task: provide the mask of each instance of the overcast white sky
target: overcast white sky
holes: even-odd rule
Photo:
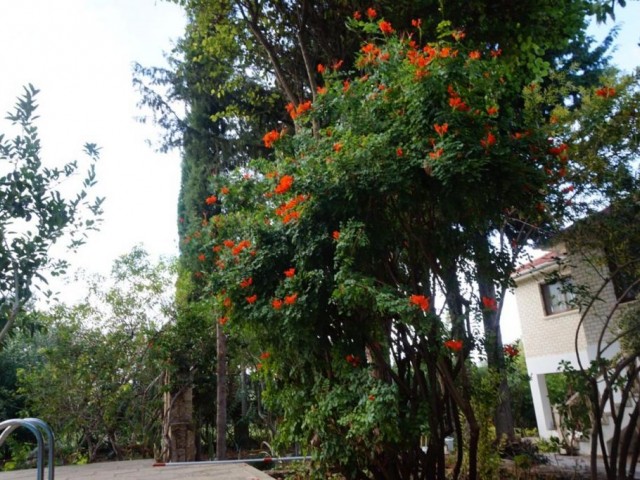
[[[164,66],[163,52],[171,50],[172,42],[182,35],[186,21],[180,7],[172,3],[158,0],[0,0],[0,114],[9,111],[25,84],[31,83],[41,91],[38,97],[40,119],[38,123],[46,161],[58,164],[74,159],[83,160],[82,147],[85,142],[95,142],[102,148],[97,171],[97,192],[106,197],[104,223],[101,231],[92,234],[90,240],[73,259],[75,264],[89,270],[107,272],[114,258],[129,251],[134,244],[143,243],[153,255],[172,255],[177,253],[176,208],[179,185],[179,151],[166,155],[155,153],[144,141],[157,136],[152,127],[139,124],[133,118],[141,113],[135,108],[139,97],[132,86],[132,64],[137,61],[148,66]],[[0,131],[5,130],[8,123],[0,119]]]
[[[106,196],[104,225],[101,231],[92,235],[88,244],[73,258],[74,264],[89,271],[107,272],[114,258],[129,251],[135,244],[142,243],[154,255],[177,255],[176,209],[180,170],[179,153],[156,154],[144,141],[157,136],[152,127],[135,123],[134,117],[140,114],[136,107],[138,96],[132,86],[132,64],[136,61],[147,66],[160,66],[164,64],[163,52],[170,51],[173,42],[182,35],[185,19],[181,9],[175,4],[160,0],[0,0],[0,114],[9,111],[25,84],[31,83],[42,91],[39,96],[40,131],[45,159],[60,163],[81,157],[82,144],[93,141],[102,147],[102,154],[97,170],[99,194]],[[615,61],[627,71],[640,64],[640,2],[632,1],[618,16],[618,21],[624,22]],[[509,313],[515,310],[510,306],[504,316],[505,341],[511,341],[519,335],[519,321]],[[6,122],[0,120],[0,132],[6,128]]]

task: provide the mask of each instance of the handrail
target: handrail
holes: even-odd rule
[[[22,426],[26,428],[32,432],[36,438],[38,448],[36,456],[37,480],[44,480],[44,453],[45,445],[41,430],[45,432],[47,436],[48,456],[48,480],[54,480],[54,476],[55,438],[52,429],[42,420],[35,418],[27,418],[23,419],[12,419],[0,422],[0,447],[5,442],[8,437],[13,431]]]

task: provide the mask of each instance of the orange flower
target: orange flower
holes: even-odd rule
[[[231,307],[232,305],[232,301],[230,297],[226,297],[223,302],[223,305],[227,308]]]
[[[294,276],[295,274],[295,268],[292,267],[287,270],[284,271],[284,275],[288,278],[290,278]]]
[[[496,299],[489,297],[483,296],[481,300],[482,300],[482,304],[484,309],[492,311],[496,311],[497,309],[497,303]]]
[[[447,123],[440,124],[434,124],[434,128],[436,132],[439,136],[443,136],[448,130],[448,123]]]
[[[416,28],[421,28],[422,19],[412,19],[411,21],[411,25]]]
[[[392,34],[395,31],[392,27],[391,23],[383,20],[381,20],[378,25],[380,29],[383,34],[388,35]]]
[[[218,323],[222,326],[224,326],[228,321],[228,317],[223,317],[225,316],[218,318]]]
[[[465,32],[461,30],[457,30],[452,33],[453,38],[457,41],[459,41],[465,38],[466,37],[466,33]]]
[[[312,104],[310,100],[299,104],[297,107],[292,103],[287,104],[286,109],[289,114],[293,120],[310,110],[312,106]]]
[[[281,136],[279,132],[274,129],[264,135],[263,140],[264,144],[266,148],[272,148],[275,141],[277,141],[280,137]]]
[[[368,398],[370,401],[374,401],[376,397],[375,396],[371,394],[371,395],[368,396]]]
[[[248,277],[247,279],[243,279],[240,283],[241,288],[246,288],[252,285],[253,283],[252,277]]]
[[[279,310],[282,308],[283,302],[282,300],[275,298],[272,302],[272,306],[275,310]]]
[[[324,65],[320,63],[317,66],[317,72],[320,74],[324,74],[326,69]]]
[[[225,239],[223,243],[226,247],[231,248],[236,244],[232,241],[233,240],[228,239],[226,241]]]
[[[278,184],[275,189],[275,193],[279,194],[283,194],[287,192],[291,187],[293,183],[294,179],[291,175],[285,175],[280,178],[279,184]]]
[[[260,359],[263,360],[267,360],[271,356],[270,352],[266,351],[260,354]]]
[[[319,95],[323,95],[327,93],[327,88],[325,87],[318,86],[317,88],[317,92]]]
[[[548,149],[549,154],[558,156],[560,155],[568,149],[568,145],[564,143],[563,143],[556,147],[552,147]]]
[[[222,250],[222,246],[221,245],[218,245],[214,246],[212,250],[217,253],[221,251]]]
[[[241,253],[244,249],[250,247],[251,245],[249,241],[247,240],[241,240],[243,241],[239,242],[237,246],[232,249],[232,253],[235,257],[236,256]]]
[[[497,114],[499,109],[498,108],[497,106],[490,106],[492,107],[487,107],[487,111],[488,115],[492,116]]]
[[[519,352],[518,348],[512,345],[505,345],[503,349],[505,354],[509,357],[513,358],[518,356]]]
[[[454,110],[463,111],[467,111],[469,110],[469,106],[464,102],[463,102],[459,96],[452,96],[449,100],[449,104]]]
[[[202,253],[198,255],[198,259],[200,262],[204,262],[206,258],[206,257],[204,253]]]
[[[396,156],[398,157],[402,157],[404,153],[402,148],[400,147],[399,146],[396,150]]]
[[[342,60],[338,60],[340,61],[335,61],[332,65],[332,69],[335,70],[339,70],[343,64],[345,62]]]
[[[254,304],[257,300],[257,296],[255,293],[254,295],[246,297],[246,301],[250,304]]]
[[[224,185],[221,189],[221,193],[226,195],[229,194],[229,188],[225,186]]]
[[[376,18],[377,14],[376,10],[372,8],[368,8],[366,12],[367,16],[370,20],[372,20]]]
[[[480,140],[480,145],[486,149],[496,144],[496,138],[495,135],[491,132],[487,132],[487,137]]]
[[[341,152],[339,151],[343,148],[343,144],[339,142],[333,144],[333,150],[336,152]]]
[[[344,80],[343,83],[343,92],[348,92],[350,88],[350,81],[348,80]]]
[[[454,339],[444,342],[444,346],[449,349],[455,352],[457,352],[461,350],[463,346],[463,344],[462,340],[452,340]]]
[[[360,11],[355,11],[353,14],[353,18],[356,20],[361,20],[362,16]]]
[[[206,204],[209,205],[215,204],[217,201],[217,197],[214,195],[210,195],[212,196],[207,197],[205,201]]]
[[[427,311],[430,307],[430,302],[429,298],[424,296],[425,295],[415,295],[415,294],[410,296],[410,304],[417,306],[423,311]]]
[[[302,103],[298,106],[296,110],[298,115],[300,115],[306,112],[311,109],[312,103],[310,100],[306,100],[308,101]]]
[[[498,49],[490,51],[490,56],[493,58],[495,58],[501,55],[502,53],[502,49],[498,48]]]
[[[616,91],[614,88],[610,87],[603,87],[596,90],[595,94],[600,97],[606,98],[613,97],[616,95]]]
[[[359,357],[356,355],[349,354],[345,356],[345,360],[354,367],[356,367],[359,365],[360,361]]]
[[[442,157],[440,156],[444,153],[444,149],[442,148],[438,148],[438,149],[434,151],[429,153],[429,157],[432,159],[436,159]]]
[[[481,54],[480,51],[476,50],[472,51],[468,54],[468,55],[471,60],[477,60],[481,58]]]
[[[334,240],[339,240],[340,236],[340,232],[338,231],[333,231],[332,236]]]
[[[295,293],[294,294],[287,296],[285,296],[284,301],[285,304],[288,305],[292,305],[296,302],[298,295],[299,294]]]

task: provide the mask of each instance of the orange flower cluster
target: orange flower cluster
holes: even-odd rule
[[[312,105],[311,100],[301,103],[297,107],[292,103],[286,104],[286,109],[290,116],[294,120],[311,109]]]
[[[412,19],[411,21],[411,25],[416,28],[421,28],[422,20],[420,19]]]
[[[285,277],[290,278],[292,278],[295,274],[295,268],[292,267],[284,271],[284,273]]]
[[[477,60],[481,58],[481,52],[477,50],[476,50],[469,52],[468,57],[472,60]]]
[[[366,12],[366,14],[370,21],[376,18],[377,14],[376,10],[372,8],[368,8]]]
[[[486,137],[480,140],[480,143],[482,147],[488,150],[491,147],[496,144],[496,138],[494,134],[490,131],[489,130]]]
[[[257,294],[254,294],[254,295],[246,297],[246,301],[250,304],[254,304],[257,300]]]
[[[506,355],[511,358],[517,357],[519,353],[519,352],[518,348],[512,345],[506,345],[503,350],[504,350],[505,355]]]
[[[326,69],[324,65],[320,63],[317,66],[317,72],[322,75],[323,74],[325,73]]]
[[[333,231],[332,234],[332,238],[337,241],[340,237],[340,232],[338,231]]]
[[[300,212],[294,209],[309,197],[301,194],[293,198],[287,202],[279,206],[275,211],[276,215],[282,218],[282,222],[286,224],[293,220],[297,220],[300,216]]]
[[[462,340],[457,339],[457,340],[452,339],[445,342],[444,341],[444,346],[449,349],[455,352],[457,352],[461,350],[463,346],[463,344]]]
[[[444,150],[443,148],[439,148],[430,153],[429,151],[429,157],[434,160],[440,158],[444,152]]]
[[[483,296],[481,300],[482,302],[483,308],[490,311],[497,311],[497,307],[498,307],[496,299],[489,297]]]
[[[383,20],[381,20],[378,25],[380,29],[383,34],[388,35],[393,34],[394,30],[390,22]]]
[[[281,137],[281,133],[274,129],[266,133],[263,138],[263,141],[266,148],[272,148],[275,141],[279,140]]]
[[[487,111],[488,115],[493,116],[497,114],[499,110],[497,106],[490,106],[492,107],[487,107]]]
[[[208,205],[212,205],[216,203],[217,201],[217,197],[214,195],[210,195],[212,196],[207,197],[205,201],[206,204]]]
[[[247,277],[249,278],[243,279],[240,283],[240,287],[243,288],[247,288],[253,284],[253,280],[252,277]]]
[[[230,191],[228,187],[224,186],[221,189],[221,193],[225,195],[229,194]]]
[[[284,300],[276,298],[277,299],[272,300],[272,306],[275,310],[279,310],[281,309],[283,305],[294,305],[296,302],[298,297],[298,293],[294,293],[286,296],[285,295]]]
[[[603,87],[596,90],[595,94],[600,97],[607,98],[613,97],[617,94],[615,88],[611,87]]]
[[[283,175],[280,179],[278,184],[275,188],[275,193],[278,194],[283,194],[287,192],[292,187],[294,180],[293,176],[287,175]]]
[[[443,135],[447,133],[448,129],[448,123],[444,123],[442,124],[434,124],[434,128],[437,134],[442,137]]]
[[[261,360],[265,360],[269,359],[271,355],[270,352],[266,351],[260,354],[260,358]]]
[[[249,240],[241,240],[236,246],[232,248],[232,254],[235,256],[239,255],[244,249],[248,248],[252,245],[251,244]]]
[[[429,310],[430,306],[430,300],[429,298],[424,296],[425,295],[419,295],[413,294],[415,295],[411,295],[409,300],[410,304],[414,305],[418,307],[423,311],[425,311]]]
[[[360,363],[360,359],[357,355],[349,354],[345,356],[345,360],[351,365],[354,367],[358,367]]]
[[[284,297],[284,303],[287,305],[292,305],[296,302],[298,295],[299,294],[295,293]]]
[[[361,49],[363,56],[358,60],[357,65],[360,69],[366,65],[371,64],[375,65],[380,58],[382,52],[375,44],[371,43],[366,43]]]
[[[427,75],[427,67],[437,55],[437,50],[429,45],[427,45],[420,51],[416,49],[416,46],[414,42],[410,43],[410,48],[407,53],[407,58],[410,64],[414,65],[416,68],[416,78],[419,79]]]
[[[469,106],[463,101],[460,96],[455,90],[452,85],[448,86],[449,101],[449,105],[455,110],[465,112],[469,110]]]

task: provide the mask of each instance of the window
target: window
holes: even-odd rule
[[[573,284],[570,277],[564,277],[564,278],[547,283],[541,285],[541,292],[546,316],[547,315],[551,315],[566,311],[574,308],[572,304],[574,297],[573,293],[571,290]]]

